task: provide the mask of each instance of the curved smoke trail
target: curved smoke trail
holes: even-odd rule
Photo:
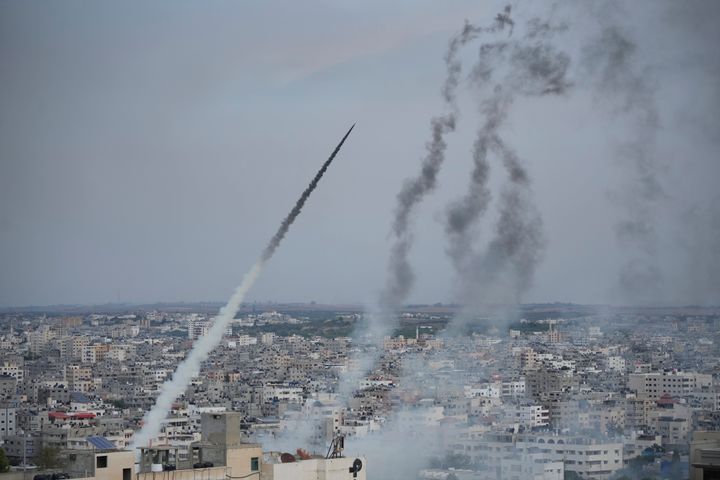
[[[478,50],[478,60],[472,70],[471,79],[484,96],[480,104],[480,113],[484,119],[475,139],[473,150],[473,167],[466,193],[448,206],[445,223],[445,231],[448,241],[447,252],[456,271],[461,288],[459,299],[462,303],[475,305],[489,301],[496,302],[502,299],[517,303],[521,294],[529,288],[542,252],[543,242],[541,217],[534,206],[528,173],[515,153],[500,137],[500,131],[507,119],[512,105],[518,97],[535,97],[564,94],[571,86],[568,77],[571,56],[553,45],[552,40],[555,34],[566,29],[565,25],[553,25],[534,17],[528,21],[526,32],[522,37],[496,40],[482,43]],[[491,196],[489,188],[490,154],[498,155],[507,173],[508,180],[501,193],[498,206],[499,216],[493,236],[485,250],[477,252],[473,248],[477,240],[477,226],[489,207]],[[505,10],[508,21],[510,11]]]
[[[339,402],[345,403],[361,378],[370,371],[382,353],[382,339],[390,334],[397,324],[394,315],[407,299],[414,284],[415,276],[408,257],[413,244],[412,216],[422,200],[436,188],[438,175],[444,162],[447,145],[444,137],[455,130],[459,112],[456,99],[462,72],[462,63],[458,57],[460,49],[483,34],[491,34],[507,30],[511,33],[515,23],[510,17],[510,7],[506,6],[502,13],[497,14],[492,23],[485,27],[475,26],[466,21],[462,29],[450,38],[444,58],[446,76],[441,92],[448,113],[432,118],[430,122],[432,136],[426,147],[427,152],[422,161],[419,173],[405,181],[397,195],[391,231],[392,243],[389,258],[385,285],[378,298],[377,311],[366,312],[364,321],[356,328],[355,339],[359,332],[370,340],[364,353],[355,358],[354,367],[344,374],[337,389]]]
[[[171,408],[173,403],[185,390],[192,379],[199,371],[202,363],[219,343],[225,331],[239,309],[246,293],[253,285],[259,276],[267,262],[273,255],[293,223],[300,213],[305,203],[316,187],[352,130],[355,124],[348,131],[303,192],[290,212],[282,222],[280,226],[263,251],[259,259],[246,274],[228,302],[220,311],[208,333],[197,340],[187,357],[181,362],[170,380],[166,381],[161,388],[161,392],[154,406],[145,416],[143,427],[134,437],[132,448],[145,445],[160,433],[161,423]]]
[[[426,147],[427,153],[423,160],[418,175],[406,180],[397,196],[397,202],[392,227],[393,244],[391,248],[386,283],[379,300],[379,306],[383,314],[394,312],[406,301],[414,283],[414,273],[408,259],[408,255],[413,243],[413,236],[410,221],[414,212],[425,196],[432,192],[437,184],[437,176],[445,159],[446,146],[445,135],[455,130],[459,112],[456,102],[456,95],[462,69],[462,63],[457,57],[459,49],[475,39],[481,34],[501,31],[508,27],[511,33],[514,23],[510,16],[510,6],[496,16],[492,25],[488,27],[477,27],[466,21],[462,30],[451,38],[444,59],[446,67],[446,77],[442,90],[442,96],[449,111],[444,115],[432,118],[431,123],[432,136]],[[391,327],[387,325],[377,325],[373,330],[389,331]]]

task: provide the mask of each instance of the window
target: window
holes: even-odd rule
[[[258,471],[259,469],[259,457],[252,457],[251,460],[251,471]]]
[[[107,459],[107,455],[96,456],[96,468],[107,468],[107,463],[108,465]]]
[[[131,468],[124,468],[123,471],[123,480],[132,480],[132,477]]]

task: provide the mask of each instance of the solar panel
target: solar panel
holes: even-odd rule
[[[105,450],[115,449],[116,447],[112,442],[103,437],[99,436],[90,436],[85,439],[96,449]]]

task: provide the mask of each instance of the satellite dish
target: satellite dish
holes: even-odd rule
[[[362,461],[359,459],[355,459],[352,465],[353,466],[349,468],[349,472],[355,474],[362,470],[362,465],[363,467]]]
[[[296,461],[295,456],[289,453],[286,452],[281,454],[280,459],[282,463],[292,463]]]

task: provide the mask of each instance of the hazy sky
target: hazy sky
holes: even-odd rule
[[[373,300],[384,283],[395,197],[404,179],[416,173],[430,135],[429,118],[444,111],[439,92],[445,76],[443,58],[449,37],[468,20],[486,25],[504,3],[484,0],[340,1],[218,2],[3,1],[0,5],[0,305],[226,300],[310,179],[352,122],[358,125],[251,294],[249,300],[348,302]],[[637,45],[635,59],[652,86],[659,116],[655,153],[664,194],[658,203],[655,227],[660,241],[653,255],[664,280],[656,302],[720,303],[720,1],[592,2],[610,23],[616,16]],[[617,153],[618,139],[631,134],[633,126],[603,110],[604,101],[585,87],[578,76],[576,88],[568,96],[517,101],[502,132],[528,166],[546,240],[545,253],[526,301],[627,302],[617,278],[629,255],[614,233],[634,181]],[[458,286],[447,253],[442,221],[447,204],[465,191],[474,134],[480,122],[472,89],[461,86],[459,130],[448,136],[448,156],[437,187],[415,217],[415,244],[410,256],[418,276],[412,302],[453,301]],[[550,2],[517,2],[514,13],[541,12]],[[568,33],[569,51],[584,41],[582,27]],[[491,210],[476,242],[484,243],[495,216]],[[501,169],[493,167],[492,189],[502,181]],[[578,24],[591,21],[578,12]]]

